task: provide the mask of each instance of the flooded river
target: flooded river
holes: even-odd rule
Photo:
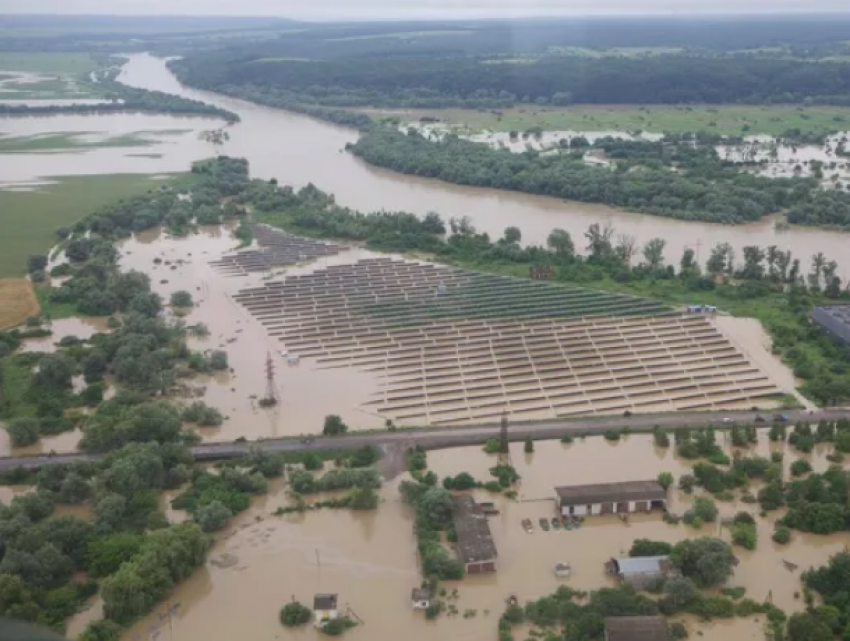
[[[279,608],[293,598],[309,605],[315,592],[338,592],[341,609],[349,608],[366,622],[345,634],[348,640],[396,639],[401,629],[410,641],[433,641],[446,638],[475,641],[495,638],[497,619],[509,594],[516,594],[522,602],[550,594],[562,583],[581,590],[615,585],[602,566],[613,556],[625,555],[636,537],[673,542],[697,535],[718,535],[716,523],[701,529],[664,524],[659,513],[633,516],[627,524],[611,516],[588,518],[580,530],[541,532],[536,521],[553,516],[552,489],[555,485],[655,478],[659,471],[671,471],[677,478],[694,463],[678,459],[672,450],[656,449],[649,435],[631,435],[614,444],[598,437],[565,445],[555,441],[537,442],[534,454],[523,454],[521,443],[512,445],[512,461],[522,476],[518,502],[480,492],[478,499],[495,501],[502,513],[489,519],[499,557],[497,573],[443,584],[449,592],[456,588],[460,596],[454,603],[460,611],[475,610],[475,616],[441,616],[437,622],[426,622],[422,613],[412,611],[409,596],[419,579],[411,511],[399,501],[398,479],[385,486],[378,512],[362,513],[334,509],[275,518],[271,513],[289,500],[280,481],[228,530],[220,535],[206,566],[175,590],[170,600],[125,633],[125,641],[186,639],[218,641],[244,636],[254,639],[321,639],[312,628],[291,632],[278,623]],[[799,574],[808,567],[821,565],[850,540],[847,533],[823,537],[795,532],[791,545],[779,546],[770,541],[775,514],[759,520],[757,550],[750,552],[735,548],[740,563],[728,585],[746,587],[746,596],[758,601],[768,598],[787,612],[803,609]],[[429,467],[441,476],[466,471],[483,480],[496,459],[476,446],[428,453]],[[763,638],[761,617],[707,624],[686,619],[692,635],[699,629],[707,640]],[[763,430],[759,443],[747,453],[765,456],[783,446],[769,443]],[[719,504],[723,516],[744,510],[757,515],[758,507],[735,502]],[[671,510],[682,514],[691,498],[672,489]],[[100,614],[98,603],[90,611],[75,618],[69,631],[77,632],[85,621]],[[556,562],[571,563],[572,577],[558,580],[551,571]],[[818,450],[808,457],[816,470],[826,469],[825,451]],[[519,523],[529,517],[535,524],[535,532],[526,534]],[[169,606],[178,605],[169,633],[166,613]],[[786,571],[782,559],[799,564],[797,572]],[[799,456],[787,450],[786,465]],[[728,541],[730,533],[723,529],[718,536]]]
[[[526,243],[544,243],[549,232],[556,227],[568,229],[581,247],[584,230],[593,222],[610,222],[618,232],[633,235],[642,243],[655,236],[667,239],[666,259],[676,263],[685,247],[697,248],[703,261],[708,257],[709,248],[719,242],[730,242],[738,248],[752,244],[764,246],[774,244],[784,250],[789,249],[808,262],[808,257],[820,251],[840,262],[839,275],[845,279],[850,273],[850,262],[842,260],[849,236],[822,230],[798,228],[777,232],[774,219],[767,219],[757,224],[735,227],[674,220],[619,211],[606,206],[572,202],[487,189],[457,186],[408,176],[370,166],[342,151],[345,144],[356,140],[356,132],[290,113],[215,94],[183,88],[161,60],[145,55],[132,55],[119,79],[130,85],[177,94],[211,103],[239,113],[242,122],[230,128],[230,140],[224,144],[224,153],[248,158],[255,176],[300,186],[311,182],[334,195],[339,203],[363,210],[404,210],[422,214],[435,210],[445,216],[469,216],[479,230],[498,235],[508,226],[519,225]]]

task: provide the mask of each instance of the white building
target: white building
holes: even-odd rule
[[[666,509],[666,491],[656,480],[650,481],[636,481],[560,487],[554,488],[556,505],[562,516],[581,516],[620,513],[649,512],[653,509]]]
[[[320,628],[328,621],[338,618],[339,614],[337,607],[338,603],[338,595],[334,594],[316,594],[314,597],[313,614],[315,627]]]

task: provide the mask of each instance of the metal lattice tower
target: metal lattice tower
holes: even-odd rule
[[[264,399],[266,403],[270,405],[277,404],[279,400],[279,396],[275,380],[275,367],[270,353],[267,353],[267,357],[265,366],[266,372],[266,390]]]
[[[504,411],[501,417],[500,442],[498,461],[500,465],[511,465],[511,461],[508,436],[509,421],[508,418],[508,412]]]

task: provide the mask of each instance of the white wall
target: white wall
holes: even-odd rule
[[[574,514],[579,516],[583,516],[588,514],[586,506],[582,506],[576,505],[573,512]]]
[[[591,514],[593,515],[597,515],[601,514],[602,506],[601,504],[593,504],[591,507]]]

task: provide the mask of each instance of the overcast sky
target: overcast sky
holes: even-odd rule
[[[301,19],[403,19],[593,15],[597,14],[724,13],[848,11],[848,0],[810,0],[802,3],[798,0],[0,0],[0,13],[60,13],[128,15],[201,15],[277,16]]]

